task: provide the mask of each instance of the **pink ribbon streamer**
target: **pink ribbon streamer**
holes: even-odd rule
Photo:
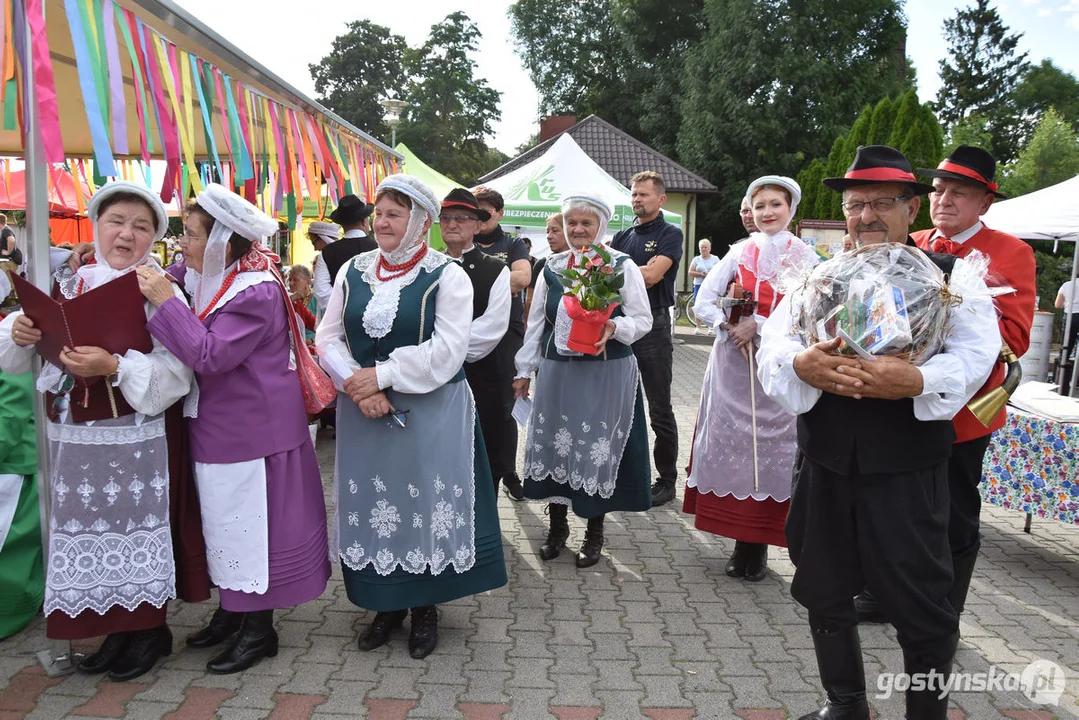
[[[104,0],[103,11],[104,36],[106,48],[110,87],[112,123],[112,145],[115,154],[129,155],[126,116],[126,107],[119,49],[117,39],[113,0]]]
[[[63,141],[61,135],[55,84],[43,10],[43,0],[26,0],[25,4],[30,33],[36,105],[38,109],[39,126],[46,161],[52,163],[62,163],[64,159]]]

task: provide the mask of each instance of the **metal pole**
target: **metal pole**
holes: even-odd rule
[[[20,64],[24,74],[26,91],[24,101],[25,115],[23,142],[25,156],[25,172],[27,251],[27,271],[32,284],[46,292],[52,292],[49,253],[49,237],[47,183],[48,166],[45,160],[33,74],[32,49],[33,37],[26,21],[24,55],[20,57]],[[34,393],[34,413],[37,442],[38,471],[37,475],[43,554],[47,566],[49,559],[49,519],[50,479],[45,402],[43,393]],[[49,640],[49,647],[36,655],[49,677],[71,673],[76,668],[69,641]],[[40,374],[41,365],[40,357],[35,356],[34,365],[35,374]]]
[[[1063,395],[1065,364],[1073,349],[1068,344],[1072,323],[1071,298],[1066,298],[1068,305],[1065,309],[1064,320],[1064,331],[1058,363],[1058,381]],[[1071,276],[1072,282],[1072,296],[1076,291],[1076,275],[1079,270],[1079,237],[1074,241],[1073,263]],[[1076,392],[1077,373],[1073,364],[1070,388],[1068,390],[1068,395],[1074,397]]]

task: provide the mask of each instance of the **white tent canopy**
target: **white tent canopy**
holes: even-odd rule
[[[608,202],[614,212],[607,231],[611,234],[632,226],[634,219],[630,202],[630,191],[605,171],[583,151],[568,133],[564,133],[546,151],[531,162],[507,174],[484,184],[502,193],[505,202],[503,228],[517,227],[521,235],[544,239],[546,219],[551,214],[560,212],[562,197],[579,192],[597,195]],[[545,257],[549,251],[547,243],[533,239],[533,253],[534,257]],[[665,219],[672,224],[681,225],[682,216],[664,210]]]
[[[1079,237],[1079,189],[1079,175],[1069,180],[1013,199],[995,202],[983,218],[986,225],[994,229],[1027,239],[1076,241]]]

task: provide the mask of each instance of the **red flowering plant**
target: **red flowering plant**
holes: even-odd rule
[[[620,291],[624,283],[623,270],[615,265],[611,253],[600,244],[594,243],[582,255],[582,264],[576,267],[571,253],[569,266],[564,270],[558,271],[559,279],[564,289],[563,304],[568,315],[573,321],[569,343],[570,349],[591,354],[597,353],[594,346],[599,339],[603,327],[619,304]]]

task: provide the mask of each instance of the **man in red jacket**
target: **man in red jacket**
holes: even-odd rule
[[[912,234],[914,240],[921,249],[964,257],[976,250],[989,257],[988,286],[1010,286],[1015,292],[995,297],[1001,339],[1020,357],[1028,350],[1035,306],[1035,261],[1031,247],[1014,236],[988,228],[980,220],[999,193],[995,177],[996,162],[990,154],[979,148],[961,145],[934,170],[921,169],[921,174],[932,178],[934,190],[930,195],[930,213],[934,228]],[[965,406],[953,419],[956,438],[949,465],[950,517],[948,530],[955,575],[949,600],[958,614],[963,611],[980,544],[979,521],[982,500],[979,491],[983,461],[992,432],[1005,425],[1006,411],[1002,408],[986,428]],[[880,622],[885,620],[872,597],[864,593],[855,599],[861,621]],[[998,361],[987,382],[974,396],[980,396],[1000,385],[1005,377],[1005,365]]]

